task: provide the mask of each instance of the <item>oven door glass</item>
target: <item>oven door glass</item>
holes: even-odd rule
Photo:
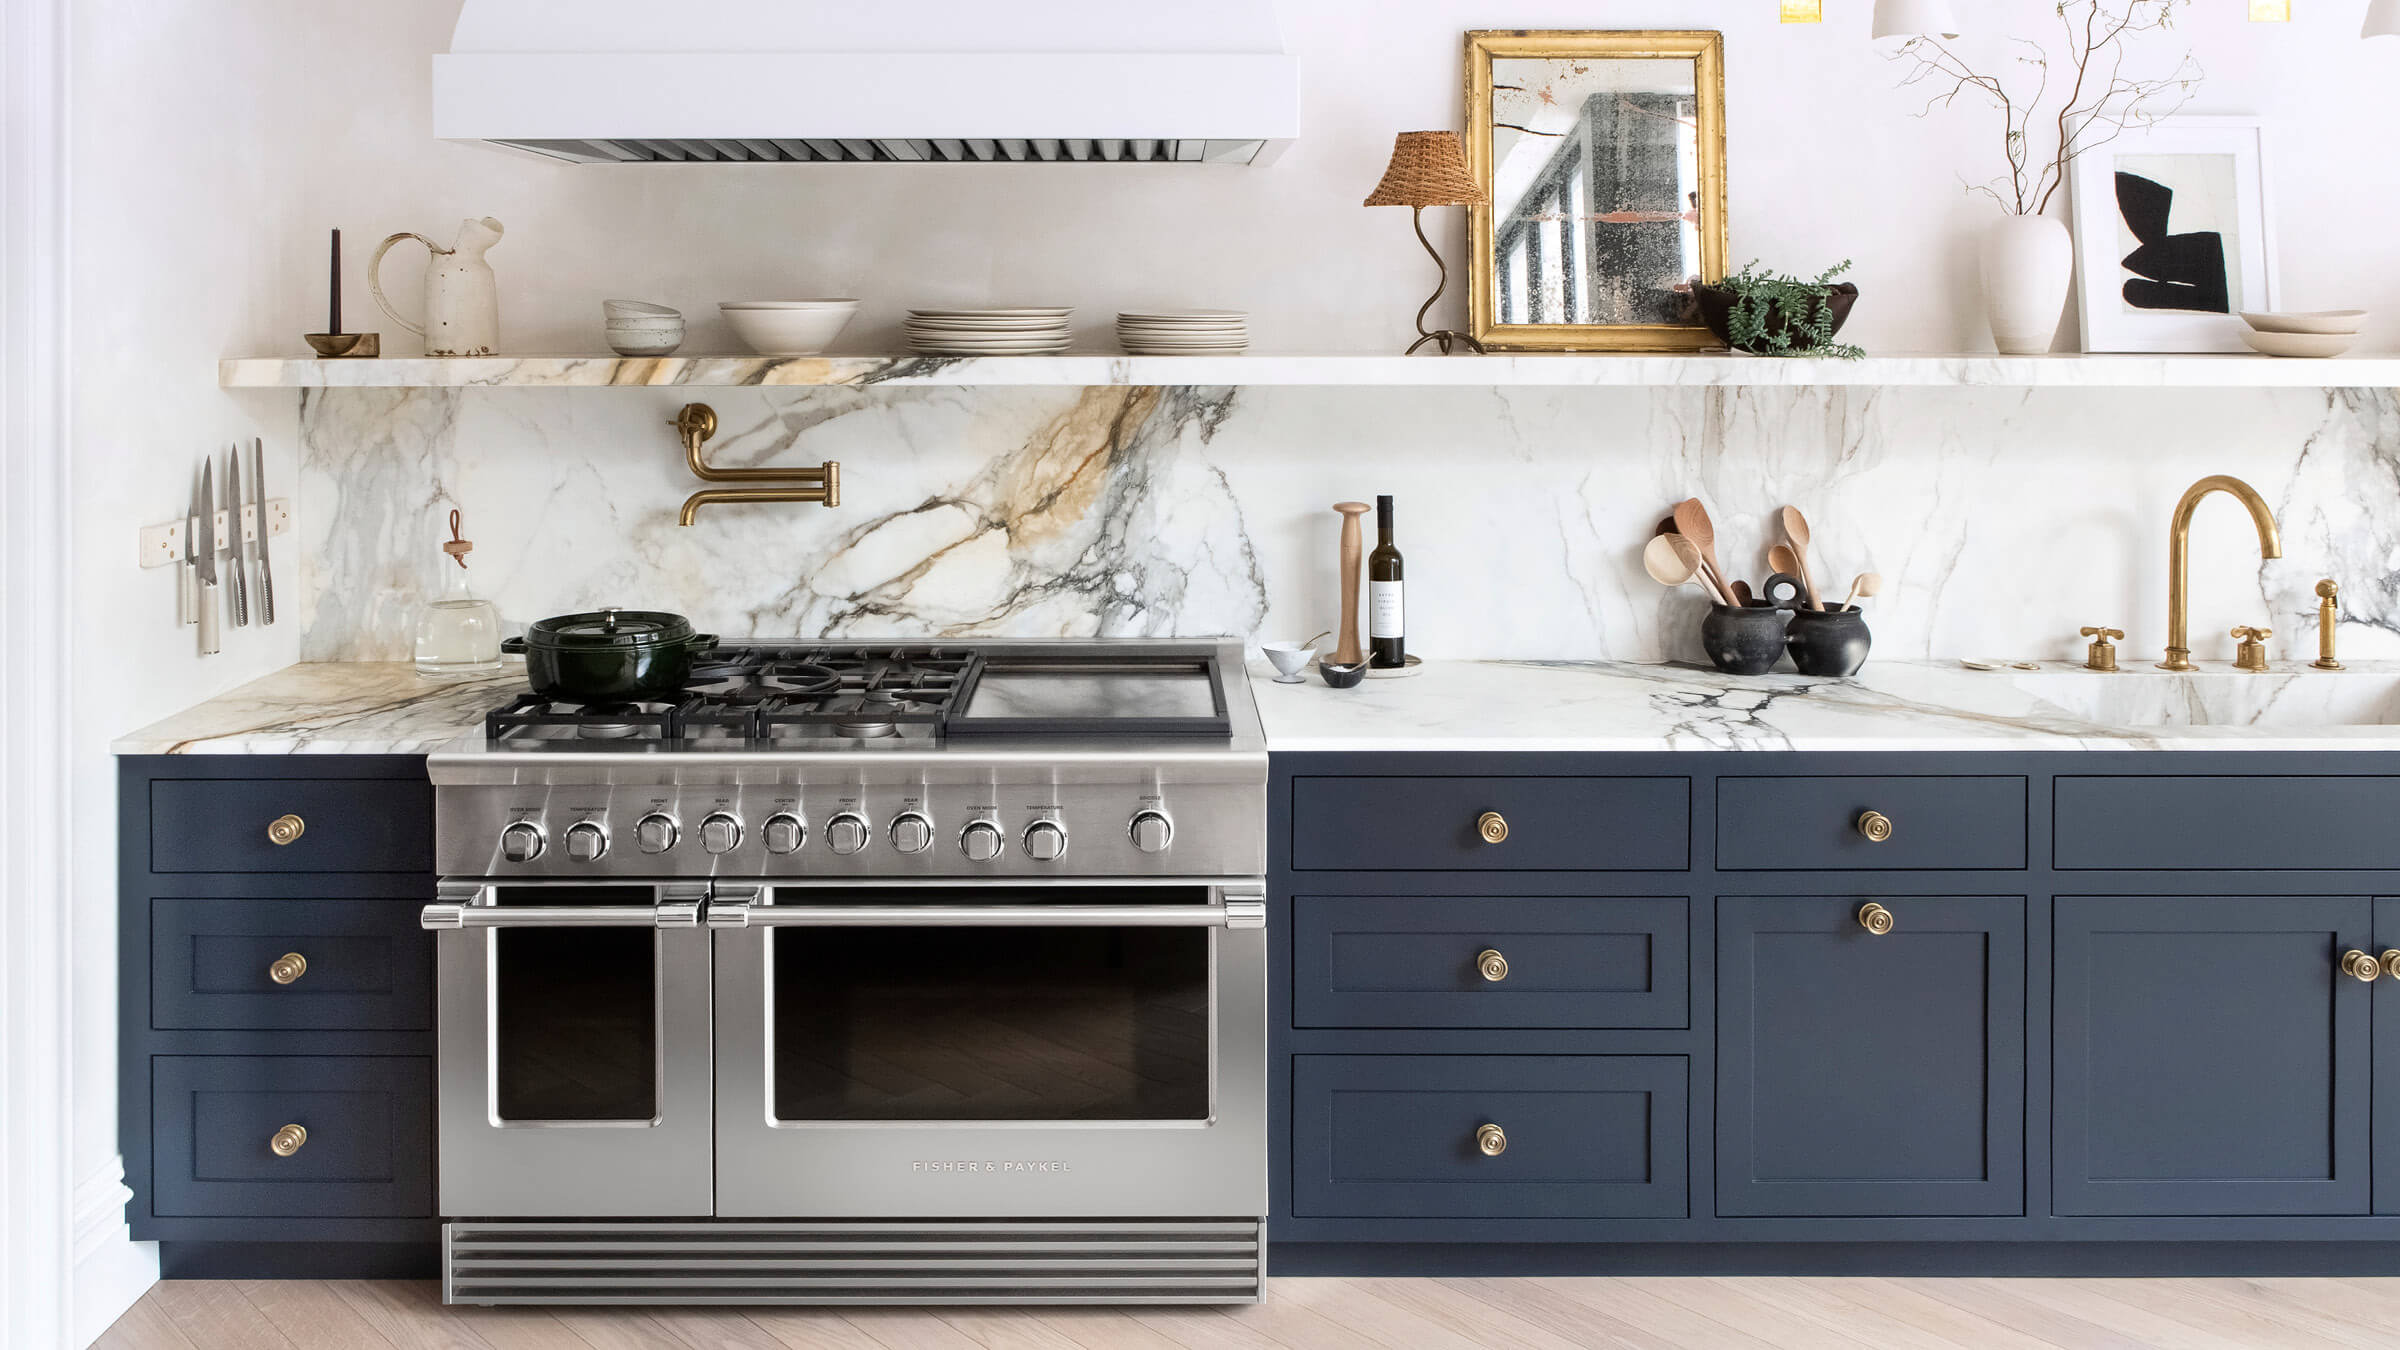
[[[548,928],[514,926],[492,932],[493,1072],[494,1114],[502,1121],[648,1121],[658,1116],[659,1056],[657,1029],[660,935],[650,926]],[[521,909],[610,903],[615,894],[607,887],[500,888],[499,904]]]
[[[777,928],[770,951],[772,1116],[779,1121],[1156,1121],[1204,1119],[1210,1112],[1210,930],[1199,928],[947,928]]]

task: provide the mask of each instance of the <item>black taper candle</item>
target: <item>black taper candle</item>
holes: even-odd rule
[[[342,333],[341,306],[341,232],[338,227],[331,230],[330,284],[329,289],[329,333],[336,334]]]

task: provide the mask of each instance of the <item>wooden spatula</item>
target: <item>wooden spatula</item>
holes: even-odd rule
[[[1808,552],[1811,535],[1808,523],[1797,507],[1785,506],[1780,510],[1780,521],[1791,547],[1797,567],[1796,573],[1801,579],[1806,589],[1809,608],[1815,611],[1822,611],[1823,607],[1808,567]]]
[[[1697,548],[1704,570],[1721,596],[1730,596],[1731,592],[1715,553],[1715,533],[1712,520],[1700,500],[1695,497],[1676,504],[1672,517],[1678,532]]]

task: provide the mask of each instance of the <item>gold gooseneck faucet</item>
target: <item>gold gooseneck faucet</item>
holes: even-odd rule
[[[759,503],[820,503],[829,508],[840,505],[840,462],[829,461],[813,467],[725,469],[707,463],[702,446],[717,431],[718,417],[709,405],[688,403],[673,422],[686,452],[688,470],[702,481],[741,484],[745,486],[706,489],[690,495],[679,512],[679,526],[692,526],[700,507],[718,504]]]
[[[2239,499],[2249,511],[2258,531],[2262,559],[2276,559],[2282,556],[2279,534],[2271,509],[2258,492],[2243,481],[2227,475],[2212,475],[2195,482],[2184,494],[2173,511],[2170,529],[2168,643],[2161,669],[2173,671],[2193,671],[2188,635],[2189,529],[2198,504],[2211,493],[2223,491]]]

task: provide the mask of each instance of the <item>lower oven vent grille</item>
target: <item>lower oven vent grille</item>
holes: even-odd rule
[[[1137,1222],[507,1223],[455,1222],[444,1226],[444,1301],[457,1304],[1177,1304],[1257,1302],[1262,1288],[1262,1234],[1258,1220]]]

